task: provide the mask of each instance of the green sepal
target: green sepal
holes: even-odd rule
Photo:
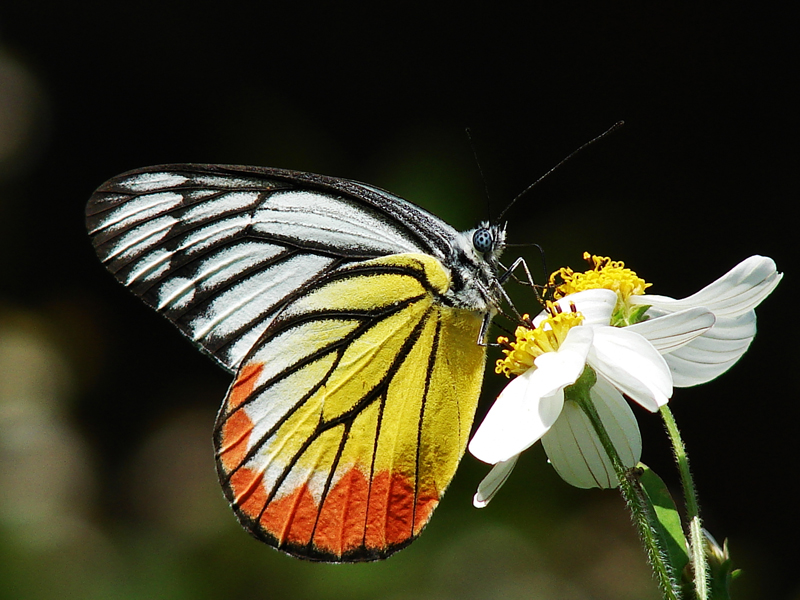
[[[648,319],[650,317],[644,313],[652,306],[648,305],[637,305],[628,313],[628,324],[631,325]]]
[[[631,308],[624,305],[618,306],[611,315],[610,325],[616,327],[625,327],[648,319],[650,317],[646,313],[651,305],[636,305]]]
[[[731,593],[730,591],[731,583],[739,577],[742,573],[740,569],[733,569],[727,539],[721,548],[709,533],[705,531],[706,539],[706,555],[708,556],[710,585],[710,600],[731,600]]]
[[[656,518],[656,535],[659,541],[659,545],[667,554],[668,562],[672,567],[674,575],[679,579],[689,561],[688,546],[679,514],[666,486],[659,476],[644,464],[640,463],[636,468],[641,469],[640,482],[654,510]]]

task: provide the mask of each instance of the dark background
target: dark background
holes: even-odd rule
[[[746,357],[721,379],[695,389],[676,390],[671,405],[688,445],[707,526],[719,540],[729,538],[735,564],[745,570],[735,598],[799,598],[794,570],[798,525],[793,486],[797,450],[796,327],[793,309],[798,157],[796,32],[788,13],[736,1],[721,8],[702,3],[571,3],[558,9],[530,3],[487,8],[311,3],[298,6],[142,2],[116,4],[17,2],[0,6],[0,579],[0,598],[656,598],[657,593],[617,492],[573,490],[552,473],[540,448],[527,452],[510,481],[488,509],[474,510],[470,497],[487,468],[467,455],[449,492],[421,540],[383,564],[328,567],[297,561],[260,546],[238,528],[215,485],[210,430],[229,378],[108,275],[94,255],[83,227],[83,205],[97,185],[121,171],[164,162],[211,162],[285,167],[366,181],[413,200],[462,230],[501,210],[517,193],[577,147],[622,118],[626,126],[571,161],[520,201],[508,215],[510,242],[542,244],[550,267],[580,267],[583,250],[625,261],[661,293],[679,298],[692,293],[752,254],[771,255],[787,277],[759,310],[759,333]],[[672,486],[678,482],[658,417],[637,410],[644,437],[644,459]],[[504,382],[487,374],[482,414]],[[465,132],[469,125],[484,173],[491,208]],[[533,266],[541,262],[531,248],[512,248],[507,255],[523,254]],[[525,293],[514,296],[522,309],[536,310]]]

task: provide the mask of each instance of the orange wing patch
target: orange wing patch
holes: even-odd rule
[[[226,470],[230,471],[243,462],[249,443],[249,438],[254,425],[244,410],[236,410],[251,394],[256,381],[263,368],[263,364],[245,365],[232,386],[227,398],[226,402],[230,416],[223,425],[222,436],[224,443],[220,448],[218,454]]]
[[[267,541],[285,551],[313,558],[342,560],[358,556],[360,560],[377,559],[388,555],[408,544],[420,533],[439,501],[439,496],[425,496],[416,493],[413,482],[401,475],[391,475],[386,472],[375,474],[371,482],[359,468],[351,468],[328,493],[321,508],[305,484],[289,495],[268,503],[261,475],[250,469],[239,469],[230,481],[240,513],[254,524],[258,523],[262,532],[271,536]]]

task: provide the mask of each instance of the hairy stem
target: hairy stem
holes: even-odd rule
[[[659,409],[673,447],[673,451],[680,475],[689,525],[691,560],[694,577],[695,592],[698,600],[708,600],[709,589],[708,582],[709,575],[705,547],[705,542],[699,512],[699,505],[696,490],[689,466],[689,461],[684,444],[670,409],[665,405]]]
[[[595,374],[588,366],[579,380],[567,390],[567,398],[576,402],[587,416],[612,464],[619,483],[620,491],[627,504],[664,598],[668,600],[680,600],[679,583],[669,563],[665,549],[661,548],[656,532],[657,517],[648,497],[644,491],[638,478],[635,468],[625,467],[590,397],[590,390],[596,379]]]

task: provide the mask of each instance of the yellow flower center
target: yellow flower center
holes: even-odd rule
[[[605,288],[615,291],[623,303],[631,296],[644,294],[645,288],[652,286],[636,275],[634,271],[625,267],[624,262],[620,261],[613,261],[608,257],[599,257],[585,252],[583,257],[593,268],[582,273],[576,273],[569,267],[559,269],[550,276],[550,285],[556,286],[555,297],[560,298],[570,294],[589,289]],[[556,278],[560,278],[563,283],[559,284]]]
[[[510,343],[507,337],[499,337],[498,342],[504,349],[505,358],[497,360],[495,372],[505,374],[507,378],[513,375],[520,375],[534,366],[534,360],[544,353],[556,351],[567,336],[569,329],[582,323],[584,317],[576,311],[562,313],[557,305],[548,302],[547,309],[551,316],[541,321],[535,329],[522,326],[518,326],[515,332],[516,340]],[[529,315],[524,315],[523,320],[529,322]]]
[[[569,266],[562,268],[550,275],[549,283],[554,289],[554,297],[558,299],[571,294],[590,289],[610,289],[617,294],[617,302],[613,312],[612,324],[618,326],[628,325],[644,317],[645,308],[639,307],[632,308],[628,306],[627,301],[632,295],[642,295],[651,284],[647,282],[630,269],[625,267],[624,262],[620,261],[613,261],[608,257],[597,256],[584,252],[583,258],[593,267],[588,271],[575,273]]]

